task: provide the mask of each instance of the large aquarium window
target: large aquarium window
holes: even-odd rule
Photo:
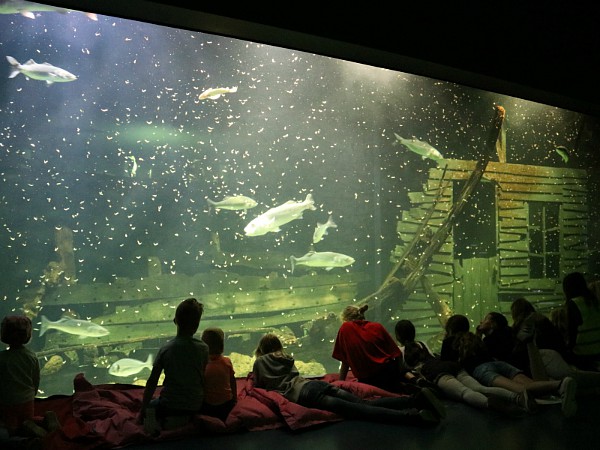
[[[352,303],[369,303],[368,319],[380,321],[391,331],[400,317],[414,321],[419,337],[436,350],[444,321],[452,313],[466,314],[476,324],[489,310],[508,311],[512,299],[523,295],[546,312],[563,301],[559,283],[565,274],[577,270],[593,276],[598,272],[597,235],[590,233],[599,218],[591,200],[598,197],[598,119],[573,111],[414,73],[228,36],[16,1],[0,2],[0,47],[5,73],[0,79],[0,313],[29,315],[36,326],[30,345],[42,364],[42,395],[71,394],[73,375],[82,372],[93,383],[123,382],[144,384],[157,349],[174,335],[173,310],[186,297],[196,297],[206,306],[200,329],[215,325],[226,331],[226,350],[241,378],[251,369],[253,351],[262,333],[275,332],[281,337],[306,376],[339,371],[331,352],[343,308]]]

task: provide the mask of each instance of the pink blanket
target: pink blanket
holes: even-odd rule
[[[42,415],[47,410],[56,411],[63,428],[49,434],[45,440],[45,448],[52,450],[76,450],[113,448],[146,442],[178,439],[185,436],[220,433],[232,433],[246,430],[257,431],[286,427],[293,431],[328,422],[341,421],[342,417],[328,411],[306,408],[289,401],[279,394],[251,386],[252,382],[246,379],[238,379],[238,401],[225,422],[213,417],[198,414],[190,424],[175,430],[165,430],[157,437],[151,437],[144,433],[143,426],[137,423],[137,415],[140,409],[143,395],[143,387],[119,384],[93,385],[84,378],[83,374],[79,374],[74,381],[74,394],[70,396],[55,396],[48,399],[36,400],[36,415]],[[341,386],[362,398],[398,395],[354,381],[336,381],[337,375],[325,375],[324,380]]]

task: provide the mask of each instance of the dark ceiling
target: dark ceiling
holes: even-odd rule
[[[600,91],[597,87],[600,52],[600,7],[593,2],[551,1],[540,2],[507,0],[502,2],[471,1],[453,2],[376,2],[337,6],[326,3],[280,3],[277,7],[261,2],[246,2],[237,6],[230,2],[197,2],[195,6],[182,1],[159,2],[128,0],[109,2],[64,0],[48,2],[70,5],[79,9],[93,9],[97,12],[238,37],[365,62],[448,80],[600,116]]]

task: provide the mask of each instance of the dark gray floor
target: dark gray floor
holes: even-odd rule
[[[383,449],[420,450],[432,448],[447,450],[489,449],[494,450],[578,449],[599,448],[600,410],[597,405],[600,397],[587,397],[578,400],[578,412],[574,417],[567,419],[563,417],[559,405],[544,405],[537,413],[520,418],[508,417],[489,411],[481,411],[460,403],[446,401],[448,416],[439,426],[430,429],[355,421],[347,421],[325,425],[297,432],[291,432],[283,429],[214,436],[201,436],[196,438],[131,447],[137,450],[197,449],[292,450],[345,450],[362,449],[366,450]]]

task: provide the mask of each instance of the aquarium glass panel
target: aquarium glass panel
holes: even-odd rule
[[[26,11],[8,7],[16,2],[0,2],[0,49],[4,73],[0,78],[0,314],[25,314],[33,320],[35,331],[29,347],[36,352],[43,370],[39,396],[72,393],[74,375],[82,372],[91,383],[145,383],[157,350],[175,335],[174,312],[180,301],[193,296],[205,305],[199,332],[209,326],[222,328],[226,334],[225,354],[232,357],[237,376],[245,377],[251,369],[255,346],[263,333],[277,332],[305,376],[338,372],[339,362],[330,357],[344,307],[368,303],[367,319],[382,322],[391,334],[397,319],[413,320],[419,337],[437,351],[446,317],[465,313],[475,325],[488,310],[509,311],[512,299],[522,295],[547,311],[563,302],[559,284],[566,273],[579,270],[591,278],[597,273],[596,213],[599,120],[578,112],[392,68],[322,54],[218,34],[77,11],[59,12],[48,6],[28,2]]]

